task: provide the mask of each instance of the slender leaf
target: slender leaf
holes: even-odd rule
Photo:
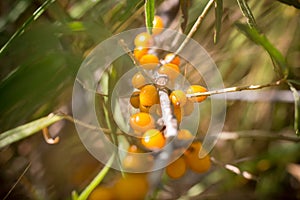
[[[145,0],[145,15],[147,31],[151,34],[152,34],[152,30],[154,17],[155,11],[155,0]]]
[[[288,70],[286,62],[284,57],[279,50],[272,45],[266,37],[258,32],[257,29],[249,27],[248,25],[240,23],[236,23],[237,28],[247,37],[251,40],[257,44],[261,46],[267,51],[270,56],[272,60],[274,60],[277,65],[275,65],[275,70],[282,76],[283,76],[287,77],[288,73]]]
[[[247,22],[251,28],[255,28],[258,29],[257,26],[255,19],[246,1],[244,0],[237,0],[239,6],[243,14],[247,19]]]
[[[182,31],[185,32],[186,26],[188,21],[188,17],[190,5],[191,4],[190,1],[184,0],[180,0],[180,7],[182,14],[183,20],[181,24]]]
[[[298,92],[296,88],[290,83],[288,83],[291,91],[292,91],[294,99],[294,128],[297,136],[300,136],[299,128],[300,120],[300,97]]]
[[[57,115],[51,114],[50,115],[28,123],[7,131],[1,134],[0,135],[0,148],[25,138],[31,135],[56,122],[63,119],[65,117]]]
[[[222,21],[223,9],[223,0],[216,0],[215,3],[215,24],[214,39],[214,43],[217,43],[218,42],[221,28]]]

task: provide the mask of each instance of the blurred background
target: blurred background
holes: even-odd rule
[[[107,38],[123,31],[144,26],[144,0],[58,0],[54,1],[30,0],[9,0],[0,2],[0,133],[55,112],[60,111],[71,115],[72,89],[78,69],[90,50]],[[228,95],[226,117],[222,135],[211,154],[215,160],[213,168],[207,174],[195,175],[191,172],[179,181],[166,181],[165,186],[160,195],[162,199],[300,199],[300,138],[296,137],[294,129],[294,100],[287,84],[260,90]],[[75,130],[74,124],[68,121],[61,121],[49,127],[50,134],[54,137],[59,134],[60,142],[54,145],[47,144],[40,133],[0,149],[0,178],[1,182],[0,197],[3,198],[18,180],[17,184],[7,199],[70,199],[72,190],[82,191],[103,166],[86,151]],[[264,49],[251,41],[235,27],[235,22],[247,22],[235,0],[228,0],[223,3],[222,26],[219,39],[215,45],[213,36],[215,19],[214,9],[211,9],[193,38],[205,48],[215,62],[223,78],[225,87],[240,86],[255,84],[266,84],[280,79],[274,69],[272,60]],[[249,0],[248,3],[253,13],[259,28],[283,55],[290,71],[289,78],[297,83],[293,86],[299,89],[300,65],[300,28],[299,5],[298,1]],[[156,4],[156,14],[162,17],[167,27],[180,30],[180,23],[183,19],[180,13],[185,12],[186,27],[182,32],[187,34],[208,1],[201,0],[183,1],[176,0],[158,0]],[[113,65],[117,72],[116,80],[122,74],[122,69],[132,65],[130,59],[122,58]],[[208,115],[201,118],[199,133],[205,132],[210,119],[209,108],[200,111]],[[110,184],[119,173],[112,170],[104,179],[103,184]],[[188,77],[189,80],[197,82],[195,77]],[[231,166],[238,166],[239,172]]]

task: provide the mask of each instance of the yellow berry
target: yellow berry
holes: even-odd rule
[[[134,53],[134,57],[137,58],[135,59],[139,61],[141,57],[147,54],[148,52],[148,48],[140,47],[136,47],[134,50],[133,55]]]
[[[134,91],[130,98],[130,104],[135,108],[139,108],[140,104],[139,100],[139,96],[140,92],[139,91],[135,91],[135,93]]]
[[[182,140],[190,140],[194,138],[194,137],[190,132],[190,131],[186,129],[181,129],[183,130],[179,130],[177,135],[177,139]]]
[[[158,16],[154,16],[153,25],[152,33],[155,35],[156,35],[162,32],[164,27],[164,24],[162,18]]]
[[[142,133],[149,129],[151,129],[155,127],[154,119],[153,118],[150,114],[142,112],[134,114],[130,117],[130,126],[138,133]]]
[[[172,53],[170,53],[166,55],[164,59],[166,62],[170,63],[174,64],[179,66],[180,64],[180,58],[177,56],[173,57],[175,58],[172,57],[175,55]],[[172,58],[174,59],[172,60],[171,61],[172,62],[170,62],[171,57]]]
[[[158,91],[157,90],[155,86],[151,85],[145,85],[145,86],[141,88],[140,93],[140,104],[144,106],[148,106],[151,107],[153,105],[158,103],[159,101]]]
[[[179,157],[179,158],[166,167],[166,172],[169,177],[175,179],[177,179],[181,177],[185,174],[186,170],[186,165],[185,161],[183,157]]]
[[[186,95],[182,90],[175,90],[173,91],[172,91],[170,95],[170,99],[173,105],[179,107],[181,107],[185,105],[187,100]]]
[[[135,46],[138,47],[142,47],[147,48],[151,46],[152,42],[152,38],[150,34],[146,32],[143,32],[139,34],[135,37],[134,42]]]
[[[174,107],[174,114],[177,120],[177,122],[181,122],[184,115],[184,110],[180,107]]]
[[[187,90],[187,94],[192,94],[200,92],[207,92],[207,89],[205,87],[198,85],[191,85]],[[191,101],[196,102],[200,102],[204,101],[207,97],[208,96],[200,96],[198,97],[193,97],[189,98]]]
[[[146,84],[146,80],[144,76],[139,72],[138,72],[133,76],[132,81],[132,83],[133,87],[138,89]]]
[[[202,146],[200,142],[195,142],[191,144],[191,145],[184,153],[185,162],[190,169],[196,172],[201,173],[205,172],[209,170],[211,166],[210,156],[208,155],[207,155],[203,158],[200,159],[199,156],[199,152]]]
[[[109,200],[113,200],[115,199],[114,192],[112,189],[112,188],[103,187],[99,186],[100,187],[95,188],[91,193],[89,196],[88,200],[97,200],[102,199]]]
[[[160,74],[164,74],[168,75],[169,79],[173,80],[178,77],[178,76],[180,72],[178,65],[172,64],[173,63],[168,63],[164,65],[159,68],[158,71]]]
[[[142,141],[141,141],[143,145],[147,148],[151,150],[157,150],[162,148],[166,145],[165,144],[166,141],[164,136],[163,133],[156,129],[150,129],[145,132],[142,137]]]
[[[157,56],[152,54],[146,54],[141,57],[139,61],[142,68],[143,67],[145,69],[150,70],[154,69],[158,66],[159,62],[159,60]]]
[[[145,106],[141,104],[140,103],[139,108],[141,112],[149,113],[151,106]]]

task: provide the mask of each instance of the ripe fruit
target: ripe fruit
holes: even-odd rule
[[[181,107],[185,105],[187,100],[186,95],[182,90],[175,90],[173,91],[172,91],[170,95],[170,99],[173,105],[177,107]]]
[[[175,58],[172,57],[175,55],[172,53],[170,53],[166,55],[164,59],[166,62],[178,65],[179,67],[180,63],[180,58],[177,56],[173,57]],[[173,60],[170,61],[171,58],[173,58],[173,59]]]
[[[148,50],[148,48],[140,47],[136,47],[134,50],[133,55],[134,53],[134,57],[137,58],[135,59],[139,61],[141,57],[147,54]]]
[[[141,112],[149,113],[151,107],[149,106],[145,106],[141,104],[140,103],[139,108]]]
[[[115,199],[114,192],[112,189],[112,188],[103,187],[99,186],[100,187],[95,188],[91,193],[89,196],[88,200],[96,200],[100,199],[111,200]]]
[[[133,92],[130,98],[130,104],[135,108],[139,108],[140,104],[139,97],[140,92],[138,91],[134,91],[136,92]]]
[[[134,42],[135,46],[138,47],[142,47],[147,48],[151,46],[152,42],[152,38],[150,34],[146,32],[143,32],[139,34],[135,37]]]
[[[203,158],[200,159],[199,156],[199,152],[202,146],[200,142],[195,142],[191,144],[191,145],[184,153],[185,162],[190,169],[196,172],[201,173],[208,171],[211,166],[210,156],[208,155],[207,155]]]
[[[144,76],[139,72],[137,72],[132,78],[132,83],[133,87],[138,89],[146,84],[146,80]]]
[[[149,185],[148,183],[146,174],[141,174],[135,173],[137,174],[126,174],[124,178],[119,179],[116,183],[113,188],[115,193],[116,199],[121,200],[133,200],[144,199],[148,191]]]
[[[165,141],[166,143],[164,136],[159,130],[155,129],[149,129],[151,130],[147,130],[143,135],[141,143],[147,148],[151,150],[157,150],[163,148],[165,145]]]
[[[168,63],[164,65],[159,68],[158,71],[160,74],[164,74],[168,75],[169,79],[174,80],[179,75],[180,71],[178,65],[172,64],[173,63]]]
[[[187,90],[187,94],[192,94],[200,92],[207,92],[207,89],[205,87],[198,85],[191,85]],[[204,101],[207,97],[208,96],[200,96],[198,97],[193,97],[189,98],[191,101],[196,102],[200,102]]]
[[[153,117],[149,114],[147,113],[141,112],[139,113],[133,114],[130,118],[130,125],[137,133],[141,133],[149,129],[151,129],[155,127],[154,121]]]
[[[141,88],[140,93],[140,104],[144,106],[148,106],[151,107],[153,105],[158,103],[159,101],[158,91],[157,90],[155,86],[151,85],[145,85],[145,86]]]
[[[142,170],[150,170],[153,163],[153,156],[149,155],[141,154],[138,153],[142,153],[142,150],[140,149],[135,145],[131,145],[128,149],[128,153],[123,160],[122,165],[123,163],[123,168],[127,170],[139,171]]]
[[[188,140],[193,139],[194,136],[190,133],[190,131],[186,129],[181,129],[183,130],[179,130],[177,135],[177,139],[182,140]]]
[[[180,107],[174,107],[174,114],[178,122],[181,122],[182,118],[184,115],[184,110]]]
[[[156,35],[162,32],[164,27],[164,24],[162,18],[158,16],[154,16],[153,25],[152,33],[155,35]]]
[[[152,54],[147,54],[143,56],[142,56],[139,61],[142,68],[143,67],[145,69],[150,70],[154,69],[158,66],[159,62],[159,60],[157,56]]]
[[[186,165],[185,161],[183,157],[179,157],[179,158],[166,167],[166,172],[169,177],[172,178],[176,179],[181,177],[185,174],[186,170]]]

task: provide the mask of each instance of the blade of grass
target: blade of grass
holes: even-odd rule
[[[145,16],[147,31],[151,34],[152,34],[152,30],[154,17],[155,11],[155,0],[145,0]]]
[[[0,56],[3,53],[12,42],[12,41],[20,35],[22,34],[26,27],[28,27],[32,22],[36,20],[41,16],[48,6],[54,2],[56,1],[54,0],[47,0],[31,15],[23,24],[10,38],[4,45],[0,50]]]
[[[65,117],[58,115],[51,114],[46,117],[41,118],[23,125],[17,127],[13,129],[7,131],[1,134],[0,135],[0,148],[13,143],[34,134],[35,133],[52,124],[63,119]]]
[[[299,128],[300,118],[299,119],[300,111],[300,99],[298,91],[296,89],[292,84],[288,82],[289,87],[293,94],[294,100],[294,129],[296,133],[297,136],[300,136]]]
[[[223,9],[223,0],[216,0],[215,3],[215,22],[214,39],[214,43],[217,43],[218,42],[221,28],[222,21]]]
[[[235,24],[239,31],[240,31],[247,37],[255,43],[261,46],[267,51],[270,56],[272,60],[274,60],[276,64],[275,63],[274,67],[277,73],[279,73],[280,76],[284,76],[286,78],[288,74],[288,70],[286,62],[284,57],[278,49],[273,46],[267,38],[267,37],[259,33],[257,29],[249,27],[248,25],[240,23],[235,23]]]
[[[246,1],[244,0],[237,0],[238,6],[239,4],[240,9],[245,17],[247,18],[247,22],[250,27],[253,28],[257,29],[258,31],[258,28],[254,17]]]

